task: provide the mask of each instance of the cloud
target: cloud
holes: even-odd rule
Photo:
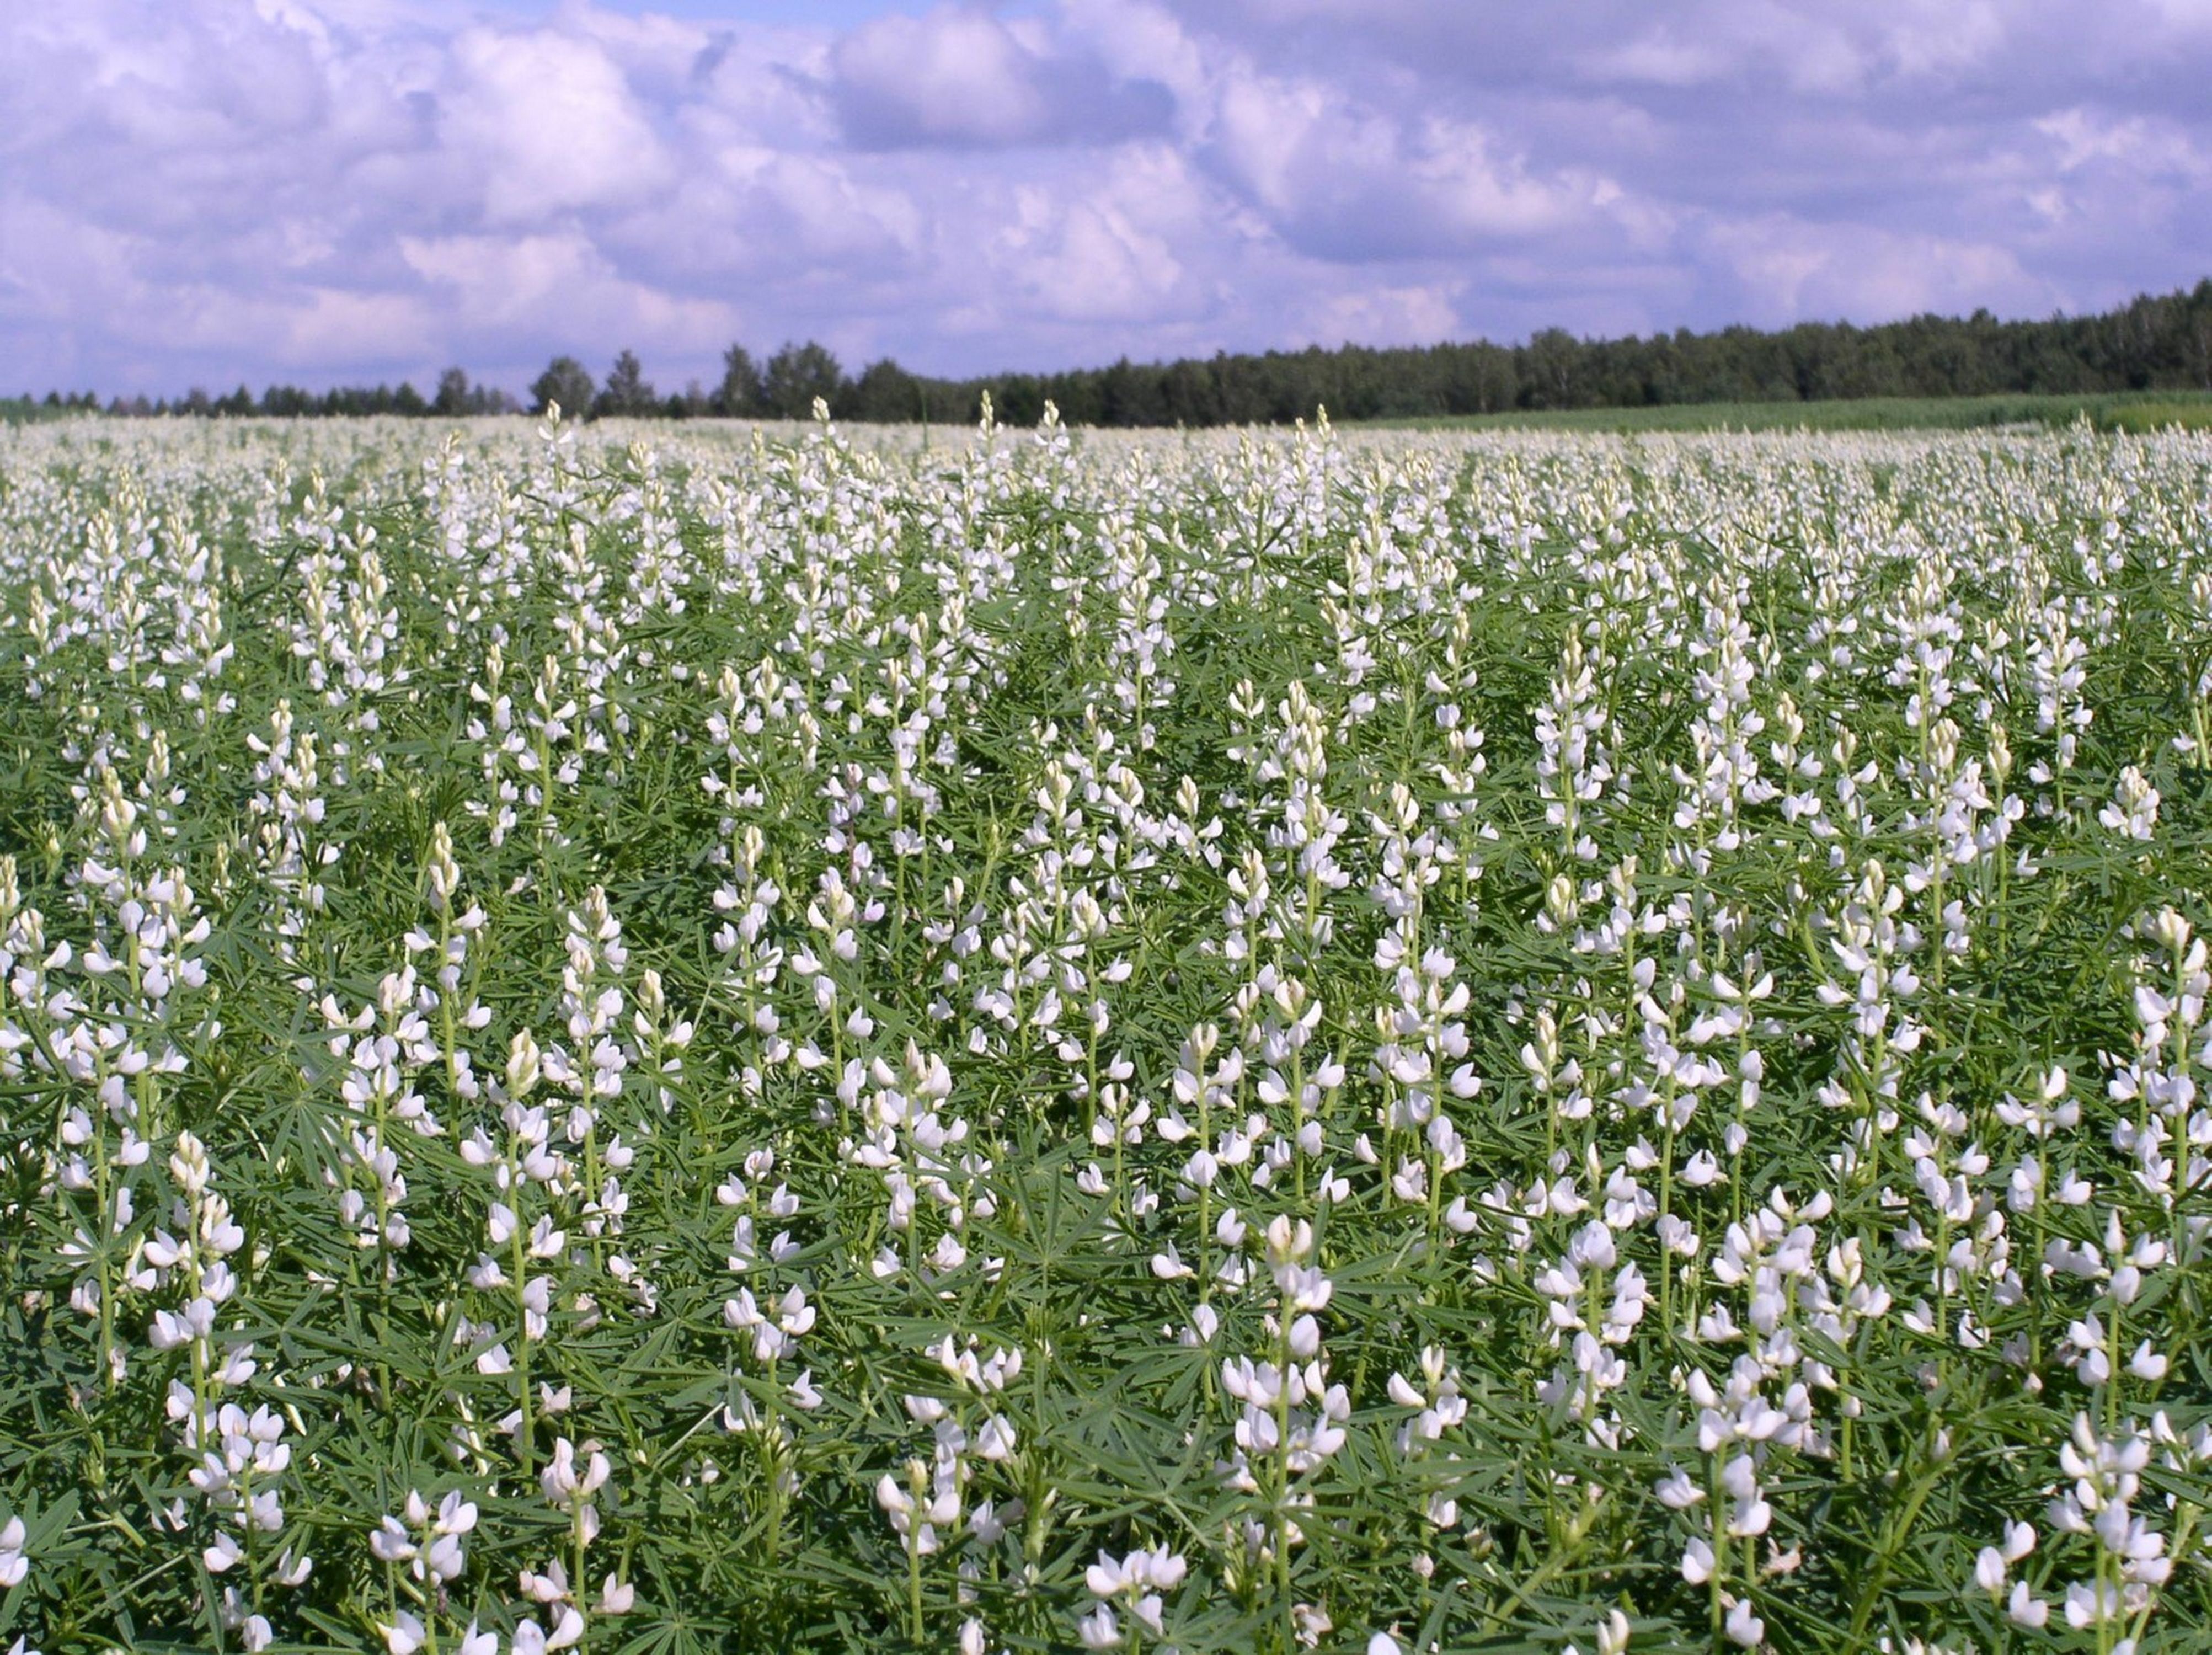
[[[894,185],[871,179],[838,155],[785,153],[765,148],[731,145],[720,148],[678,186],[647,207],[605,226],[599,241],[629,269],[684,288],[724,291],[738,283],[756,291],[761,283],[837,282],[864,275],[868,281],[908,281],[925,275],[929,220],[913,198]]]
[[[481,234],[402,242],[406,259],[430,290],[427,296],[444,319],[495,348],[534,346],[547,339],[549,319],[557,318],[563,344],[550,347],[588,358],[611,356],[617,341],[646,339],[666,350],[696,357],[726,341],[737,319],[729,304],[675,292],[628,275],[580,231],[514,238]]]
[[[853,362],[881,353],[944,373],[1333,342],[1626,331],[1989,307],[2010,314],[2094,307],[2212,272],[2212,16],[2201,0],[1690,0],[1657,12],[1633,0],[1535,9],[1503,0],[1046,0],[776,8],[777,23],[732,0],[25,0],[0,16],[0,355],[25,382],[171,392],[185,384],[424,377],[454,360],[519,387],[556,350],[600,362],[632,345],[663,383],[712,374],[721,344],[818,336]]]
[[[1133,325],[1185,319],[1204,309],[1215,295],[1197,282],[1176,250],[1192,242],[1207,204],[1204,186],[1176,151],[1154,145],[1118,156],[1083,189],[1071,192],[1025,184],[1017,190],[1014,222],[997,238],[991,253],[1000,281],[1018,283],[1030,309],[1054,321]]]
[[[2212,181],[2212,152],[2185,128],[2174,122],[2136,116],[2117,116],[2079,106],[2061,110],[2033,123],[2036,131],[2052,142],[2058,173],[2069,176],[2090,168],[2114,168],[2127,177],[2202,185]]]
[[[1364,263],[1463,251],[1488,243],[1567,230],[1618,197],[1619,190],[1602,177],[1574,168],[1538,177],[1480,125],[1436,113],[1411,122],[1318,81],[1285,82],[1255,76],[1233,79],[1221,95],[1213,152],[1224,173],[1241,186],[1300,251],[1346,262]]]
[[[450,151],[482,166],[485,215],[495,222],[528,224],[560,211],[635,203],[669,180],[674,170],[621,70],[594,41],[550,31],[515,33],[472,27],[452,44],[450,78],[440,98],[441,133]]]
[[[831,55],[830,96],[848,138],[860,149],[1081,143],[1138,137],[1164,131],[1175,110],[1169,88],[1152,79],[1117,76],[1097,58],[1060,52],[1050,33],[1011,23],[973,6],[943,6],[920,18],[895,14],[871,21],[840,40]]]
[[[1149,83],[1164,89],[1175,102],[1178,129],[1187,137],[1202,119],[1211,78],[1203,50],[1166,8],[1152,0],[1063,0],[1057,21],[1066,40],[1090,54],[1106,72],[1124,82]]]
[[[1894,318],[1930,313],[1960,313],[1984,307],[2014,314],[2045,313],[2054,307],[2060,295],[2055,285],[2030,275],[2015,254],[2003,246],[1929,233],[1903,234],[1812,223],[1780,216],[1712,225],[1705,236],[1723,276],[1734,277],[1744,319],[1765,326],[1784,326],[1805,317],[1851,316]]]
[[[1426,286],[1362,289],[1327,296],[1310,307],[1304,319],[1308,336],[1320,343],[1349,342],[1380,345],[1431,344],[1451,335],[1460,325],[1456,300],[1465,283],[1454,282]]]
[[[472,328],[499,332],[526,326],[555,305],[571,313],[605,305],[605,293],[620,281],[612,267],[579,230],[561,233],[511,237],[473,234],[425,240],[403,236],[399,244],[408,264],[434,288],[443,290],[460,321]]]

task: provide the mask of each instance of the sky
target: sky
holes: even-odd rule
[[[1279,347],[1518,338],[1553,325],[1588,336],[1990,309],[2005,317],[2085,312],[2212,274],[2212,0],[7,0],[0,5],[0,388],[174,394],[187,387],[431,380],[447,363],[518,391],[557,352],[601,372],[626,347],[664,390],[716,377],[724,347],[817,338],[854,368],[886,355],[922,372],[966,374]]]

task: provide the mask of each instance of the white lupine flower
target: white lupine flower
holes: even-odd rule
[[[2109,831],[2138,842],[2152,839],[2161,796],[2136,766],[2124,766],[2115,785],[2112,801],[2099,810],[2099,822]]]
[[[1715,1565],[1715,1558],[1711,1544],[1703,1537],[1694,1536],[1687,1542],[1680,1567],[1684,1582],[1693,1586],[1702,1585],[1711,1578]]]
[[[2007,1601],[2007,1618],[2016,1625],[2033,1630],[2039,1630],[2046,1625],[2049,1615],[2049,1603],[2033,1593],[2026,1581],[2014,1581]]]
[[[1724,1629],[1729,1640],[1743,1648],[1756,1648],[1765,1638],[1765,1623],[1753,1610],[1749,1599],[1737,1601],[1726,1615]]]
[[[11,1516],[0,1530],[0,1589],[12,1589],[21,1585],[28,1573],[28,1561],[23,1553],[27,1541],[27,1531],[20,1516]]]
[[[580,1641],[585,1630],[582,1615],[573,1604],[562,1607],[550,1634],[534,1619],[519,1622],[508,1643],[512,1655],[547,1655],[551,1652],[573,1646]]]

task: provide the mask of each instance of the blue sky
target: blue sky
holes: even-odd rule
[[[1989,308],[2008,316],[2088,310],[2212,274],[2212,0],[12,0],[0,27],[0,388],[137,390],[428,377],[449,362],[516,388],[558,351],[599,368],[629,346],[664,388],[712,377],[723,347],[818,337],[854,367],[882,356],[945,374],[1322,343],[1520,338],[1552,324],[1595,334]]]

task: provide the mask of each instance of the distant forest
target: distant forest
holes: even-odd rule
[[[958,380],[921,376],[885,358],[852,375],[818,343],[789,344],[759,362],[743,344],[729,348],[720,382],[665,395],[651,385],[633,353],[623,350],[602,382],[574,357],[556,357],[521,400],[448,368],[428,397],[406,384],[313,392],[280,386],[212,397],[199,389],[171,402],[118,398],[104,406],[109,415],[311,416],[372,414],[453,416],[542,410],[550,403],[592,417],[807,418],[819,397],[836,417],[854,421],[965,423],[976,417],[987,390],[1000,420],[1030,424],[1051,400],[1067,423],[1109,427],[1284,423],[1326,406],[1334,418],[1364,419],[1712,403],[2212,389],[2212,278],[2189,290],[2140,297],[2106,314],[2007,322],[1982,309],[1965,319],[1928,315],[1875,326],[1808,323],[1771,332],[1747,328],[1588,340],[1554,327],[1512,346],[1481,342],[1389,350],[1357,346],[1236,355],[1046,373],[1007,373]],[[38,407],[99,411],[96,397],[52,393]]]

